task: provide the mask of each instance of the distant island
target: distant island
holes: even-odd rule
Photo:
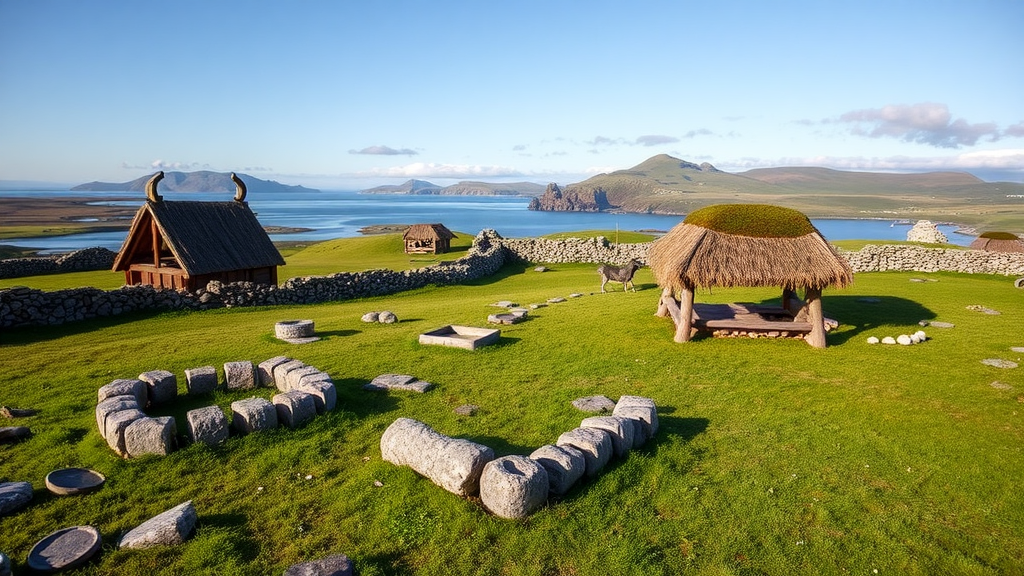
[[[483,196],[506,196],[535,197],[544,193],[545,189],[544,185],[526,182],[508,183],[493,183],[474,181],[463,181],[453,185],[443,187],[424,180],[410,179],[400,185],[385,185],[359,191],[366,194],[440,195]]]
[[[178,192],[234,192],[236,188],[230,177],[230,173],[206,171],[194,172],[166,172],[164,179],[159,182],[159,191]],[[248,192],[263,193],[317,192],[319,190],[298,186],[286,185],[270,180],[263,180],[247,174],[238,174],[245,184]],[[92,182],[72,187],[71,191],[132,191],[145,192],[145,185],[152,175],[148,175],[131,181],[122,183]]]

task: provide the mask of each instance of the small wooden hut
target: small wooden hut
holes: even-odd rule
[[[124,271],[126,285],[144,284],[162,288],[193,291],[206,285],[211,280],[226,282],[247,281],[265,284],[277,284],[277,266],[284,265],[284,260],[245,201],[246,185],[234,174],[230,174],[237,191],[233,202],[164,201],[157,191],[157,184],[164,174],[159,171],[146,185],[147,201],[136,213],[129,232],[114,262],[113,271]]]
[[[450,252],[450,240],[456,236],[440,222],[431,224],[419,224],[411,225],[403,234],[405,253],[410,254],[438,254]]]
[[[983,233],[970,244],[970,248],[980,250],[1009,253],[1024,252],[1024,240],[1012,233],[991,231]]]
[[[693,212],[682,222],[653,244],[648,257],[650,268],[663,292],[658,309],[658,316],[672,316],[676,324],[675,342],[689,341],[695,330],[740,330],[760,334],[802,335],[811,346],[824,348],[826,327],[821,304],[821,290],[828,286],[843,287],[852,282],[853,274],[847,262],[835,252],[804,214],[791,209],[768,205],[747,205],[732,204],[710,206]],[[777,286],[783,289],[781,308],[760,306],[693,304],[696,287],[729,287]],[[797,298],[797,289],[805,290],[804,302]]]

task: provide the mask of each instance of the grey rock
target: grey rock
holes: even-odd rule
[[[306,364],[297,360],[292,360],[278,365],[273,369],[274,383],[278,390],[283,392],[288,390],[288,380],[287,376],[289,372],[297,369],[306,367]]]
[[[546,272],[550,269],[544,266],[538,266],[534,268],[534,271],[540,273]]]
[[[308,393],[312,398],[315,404],[316,414],[323,414],[335,409],[337,402],[337,393],[335,385],[331,381],[315,380],[308,380],[303,379],[295,390]]]
[[[150,405],[159,405],[174,400],[178,393],[176,376],[171,372],[164,370],[154,370],[140,374],[138,379],[147,385],[148,398]]]
[[[283,356],[276,356],[260,363],[257,368],[257,372],[260,386],[265,387],[271,387],[275,386],[274,375],[274,369],[279,365],[290,361],[293,359]]]
[[[492,460],[485,465],[480,478],[480,496],[482,504],[496,516],[513,519],[524,518],[546,503],[549,489],[549,481],[545,468],[533,460],[524,456],[512,455]]]
[[[381,438],[381,452],[384,460],[400,466],[408,466],[444,489],[460,496],[469,496],[478,492],[480,475],[486,463],[494,459],[494,453],[491,448],[463,439],[450,438],[435,431],[424,423],[408,418],[399,418],[387,428]]]
[[[229,437],[229,427],[227,418],[220,406],[207,406],[186,412],[186,418],[190,436],[194,442],[207,444],[212,446],[221,443]]]
[[[434,385],[425,381],[417,380],[413,376],[397,374],[386,374],[375,377],[370,383],[364,385],[362,389],[373,391],[400,390],[417,392],[422,393],[432,389]]]
[[[999,315],[1002,314],[998,311],[984,306],[978,305],[970,305],[965,308],[968,310],[979,312],[988,315]]]
[[[508,300],[502,300],[490,305],[494,307],[506,308],[510,308],[518,306],[518,303]]]
[[[352,576],[353,572],[353,564],[345,554],[337,554],[316,560],[297,564],[291,566],[285,571],[284,576]]]
[[[1018,364],[1012,361],[1001,359],[984,359],[980,363],[990,366],[998,368],[1008,369],[1017,368]]]
[[[937,321],[931,321],[928,325],[932,327],[938,328],[942,328],[947,329],[955,327],[955,324],[947,322]]]
[[[170,546],[182,544],[189,538],[194,531],[197,520],[197,513],[191,501],[187,501],[152,518],[126,533],[119,542],[119,548],[143,549],[159,546]]]
[[[315,326],[313,320],[288,320],[275,323],[275,334],[277,338],[286,341],[299,340],[311,337],[315,334]]]
[[[231,406],[232,414],[232,427],[241,434],[246,434],[276,428],[278,425],[276,408],[271,402],[263,398],[255,397],[232,402]]]
[[[125,444],[125,431],[130,424],[139,419],[147,417],[141,410],[135,409],[128,409],[109,413],[106,418],[104,426],[105,438],[109,447],[122,456],[127,454]]]
[[[255,388],[257,384],[257,376],[256,369],[251,361],[235,361],[225,363],[223,367],[225,380],[225,385],[227,390],[246,390]]]
[[[398,322],[397,316],[393,312],[385,310],[380,312],[378,316],[378,322],[385,324],[392,324]]]
[[[15,426],[11,427],[0,427],[0,443],[7,442],[15,442],[26,438],[30,436],[31,432],[29,428],[24,426]]]
[[[576,428],[559,436],[556,445],[561,446],[567,445],[576,448],[583,454],[586,466],[585,473],[586,477],[594,477],[609,463],[614,451],[611,436],[607,431],[596,428]]]
[[[367,323],[377,323],[379,318],[379,312],[367,312],[361,317],[361,321]]]
[[[495,324],[510,325],[524,321],[526,316],[508,313],[503,314],[494,314],[488,315],[487,322],[490,323]]]
[[[299,384],[302,378],[308,376],[319,375],[323,373],[320,370],[311,366],[305,366],[289,371],[286,376],[286,391],[295,389]]]
[[[635,440],[635,424],[633,419],[629,419],[619,416],[596,416],[586,418],[581,422],[580,426],[584,428],[598,428],[607,431],[611,436],[613,446],[613,450],[616,457],[621,457],[627,454],[633,447]]]
[[[990,386],[998,390],[1005,390],[1010,391],[1014,390],[1014,386],[998,381],[993,381]]]
[[[300,390],[292,390],[274,395],[272,401],[276,409],[278,422],[279,424],[293,429],[302,426],[317,415],[316,404],[312,395]]]
[[[102,543],[101,535],[95,527],[89,526],[74,526],[53,532],[36,543],[30,552],[27,561],[27,566],[35,572],[46,573],[52,573],[77,567],[87,562],[99,551]]]
[[[638,419],[644,424],[644,433],[643,441],[654,437],[658,430],[659,423],[655,404],[653,400],[649,398],[637,396],[625,395],[621,396],[612,414],[616,416]]]
[[[33,497],[33,488],[30,482],[0,482],[0,517],[5,516],[25,506]]]
[[[1010,351],[1017,353],[1024,353],[1024,347],[1020,347],[1014,346],[1016,347],[1010,347]]]
[[[212,366],[185,369],[186,385],[187,391],[189,395],[199,395],[212,393],[217,390],[219,384],[216,369]]]
[[[131,379],[117,379],[108,384],[101,387],[98,391],[98,403],[113,396],[134,396],[140,407],[148,406],[148,389],[145,383],[139,380]]]
[[[111,413],[123,410],[134,409],[138,410],[142,408],[138,403],[134,396],[114,396],[99,402],[95,410],[98,430],[101,436],[106,437],[106,428],[105,424],[107,416]]]
[[[582,397],[572,401],[572,405],[579,410],[590,413],[600,413],[611,412],[615,407],[615,402],[603,395],[596,395],[594,396]]]
[[[4,553],[0,551],[0,576],[12,576],[12,564],[10,558]]]
[[[300,387],[308,383],[320,381],[324,382],[333,383],[332,379],[328,373],[320,371],[301,375],[297,385]]]
[[[458,406],[454,409],[454,413],[458,415],[465,416],[473,416],[477,414],[480,408],[479,406],[470,404],[467,404]]]
[[[545,468],[549,482],[549,491],[553,494],[562,495],[568,492],[574,484],[582,478],[586,468],[586,463],[583,453],[571,445],[558,446],[554,445],[546,445],[539,448],[530,454],[530,458]]]
[[[555,297],[548,300],[546,301],[549,303],[561,303],[566,302],[566,299],[562,297]]]
[[[170,454],[175,449],[176,422],[172,416],[152,418],[141,418],[134,421],[125,429],[124,436],[125,449],[129,457],[137,457],[148,454],[163,455]]]

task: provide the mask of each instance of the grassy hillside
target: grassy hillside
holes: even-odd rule
[[[1024,572],[1024,494],[1018,484],[1024,472],[1024,368],[1004,370],[981,365],[981,358],[1021,359],[1009,346],[1024,346],[1020,294],[1005,277],[907,273],[858,274],[852,288],[824,292],[825,313],[843,323],[822,351],[798,341],[700,339],[674,344],[671,321],[653,316],[660,293],[646,268],[636,274],[638,292],[600,294],[593,265],[553,265],[542,275],[523,264],[466,286],[432,287],[384,298],[305,306],[136,315],[47,328],[6,331],[0,337],[0,404],[40,409],[39,415],[16,422],[34,430],[27,442],[0,445],[0,480],[31,480],[37,492],[30,506],[0,519],[0,548],[22,566],[32,544],[53,530],[82,523],[97,526],[106,542],[98,559],[74,574],[280,574],[289,564],[339,552],[349,555],[363,576],[399,574],[625,575],[732,574],[1014,574]],[[284,354],[330,372],[339,389],[339,409],[297,430],[282,429],[229,440],[220,447],[188,446],[167,457],[122,461],[111,452],[96,432],[93,411],[98,386],[160,367],[177,373],[182,394],[184,369],[246,359],[257,361]],[[379,443],[383,430],[398,417],[416,417],[443,433],[484,443],[500,454],[525,454],[577,425],[585,415],[570,406],[571,399],[591,394],[649,396],[658,404],[662,430],[655,439],[522,522],[491,517],[475,499],[459,499],[408,470],[381,461]],[[585,296],[537,309],[525,323],[503,327],[499,344],[475,351],[419,346],[417,334],[450,323],[484,325],[492,302],[509,299],[526,304],[574,292]],[[123,531],[188,499],[199,513],[198,531],[185,545],[141,551],[116,550],[114,543]],[[100,492],[78,497],[52,497],[42,488],[45,474],[62,466],[86,466],[109,478]],[[370,394],[361,385],[381,373],[408,373],[438,385],[427,394]],[[867,345],[864,338],[917,331],[919,319],[952,321],[954,329],[926,328],[932,340],[911,347]],[[293,346],[272,338],[275,321],[313,318],[322,341]],[[263,389],[187,398],[153,412],[182,418],[188,409],[274,393]],[[383,239],[378,245],[319,247],[341,265],[360,252],[366,269],[391,257]],[[775,289],[716,290],[696,296],[702,302],[761,301],[779,297]],[[393,310],[401,321],[391,326],[359,322],[364,311]],[[481,407],[476,417],[457,416],[452,409],[467,402]],[[1001,311],[997,317],[966,309],[976,303]],[[309,252],[306,267],[323,266]]]

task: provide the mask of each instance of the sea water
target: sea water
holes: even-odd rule
[[[528,211],[528,198],[487,196],[383,195],[341,191],[318,191],[283,194],[248,193],[246,200],[264,226],[306,228],[312,231],[270,235],[274,241],[314,241],[359,236],[361,227],[380,224],[442,223],[452,231],[474,235],[482,229],[491,228],[507,238],[534,237],[553,233],[590,230],[625,231],[666,231],[682,221],[685,216],[675,215]],[[813,223],[827,239],[905,240],[910,225],[903,221],[871,219],[814,219]],[[0,244],[37,248],[50,252],[62,252],[97,246],[117,251],[126,237],[127,230],[47,237],[0,240]],[[95,196],[97,204],[139,207],[145,198],[140,192],[0,191],[0,197],[39,197],[43,202],[47,198]],[[231,193],[185,193],[161,192],[166,201],[226,201],[231,199]],[[955,233],[957,225],[939,225],[940,229],[953,244],[968,245],[974,237]]]

